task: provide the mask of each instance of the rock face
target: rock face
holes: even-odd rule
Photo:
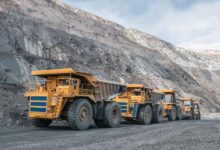
[[[216,52],[212,52],[200,53],[178,48],[171,44],[158,38],[136,30],[127,29],[117,24],[90,14],[86,12],[76,9],[56,0],[1,0],[0,7],[0,80],[1,95],[0,104],[4,101],[8,101],[5,107],[0,106],[0,111],[7,112],[19,104],[24,104],[25,99],[21,96],[22,88],[16,88],[12,91],[5,83],[11,83],[15,86],[20,85],[27,81],[31,82],[35,79],[30,74],[31,70],[40,69],[71,67],[79,71],[90,72],[105,80],[111,80],[119,82],[139,83],[143,83],[152,88],[169,88],[177,90],[179,96],[191,96],[197,98],[201,98],[203,101],[202,108],[204,112],[213,112],[220,111],[220,92],[219,88],[220,82],[220,54]],[[23,105],[17,107],[20,108],[23,112]]]

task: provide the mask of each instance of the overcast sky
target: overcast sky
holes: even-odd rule
[[[220,50],[220,0],[63,0],[66,2],[80,9],[85,10],[92,13],[102,17],[118,23],[128,28],[134,28],[159,37],[178,46],[194,49],[205,49]]]

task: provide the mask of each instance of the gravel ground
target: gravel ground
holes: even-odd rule
[[[66,149],[70,150],[74,149],[79,150],[88,150],[86,149],[94,150],[103,149],[101,150],[110,149],[122,149],[131,150],[138,149],[142,150],[151,149],[163,149],[167,150],[172,149],[178,150],[179,149],[198,149],[203,150],[220,149],[220,121],[203,120],[201,121],[190,121],[186,120],[182,121],[171,122],[165,121],[159,124],[154,124],[147,126],[138,125],[129,123],[127,124],[122,124],[120,128],[108,129],[92,128],[86,131],[75,131],[66,126],[53,127],[42,129],[35,128],[23,129],[0,129],[0,149],[17,149],[21,150],[30,149],[51,149],[55,150]]]

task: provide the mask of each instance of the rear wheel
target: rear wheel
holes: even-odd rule
[[[198,120],[201,120],[201,115],[199,111],[198,116]]]
[[[171,110],[168,111],[168,121],[175,121],[176,119],[176,107],[173,106]]]
[[[182,112],[180,107],[178,107],[177,110],[176,116],[176,120],[182,120]]]
[[[158,123],[162,122],[163,118],[163,107],[160,105],[156,105],[154,109],[153,117],[153,121],[156,123]]]
[[[32,119],[31,120],[32,125],[34,125],[36,127],[47,127],[51,124],[52,120],[45,119],[41,119],[36,118]]]
[[[110,102],[110,103],[105,104],[104,108],[103,121],[100,121],[100,123],[96,124],[104,127],[112,128],[117,127],[119,127],[119,126],[121,122],[121,111],[120,106],[119,104],[114,102]]]
[[[195,120],[201,120],[201,115],[199,111],[196,115],[193,116],[195,116]]]
[[[75,100],[72,104],[70,104],[68,111],[68,120],[69,124],[72,129],[83,130],[84,130],[88,129],[91,124],[92,120],[92,107],[89,101],[85,99],[77,99],[79,100]]]
[[[148,105],[144,105],[146,106],[142,106],[139,108],[138,115],[138,119],[140,124],[147,125],[151,123],[152,117],[152,110],[150,106]]]

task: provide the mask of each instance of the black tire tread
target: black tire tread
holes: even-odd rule
[[[179,106],[176,110],[176,115],[177,113],[176,117],[176,120],[182,120],[182,111],[180,107]]]
[[[140,124],[145,125],[149,125],[151,122],[153,116],[152,109],[150,105],[143,105],[142,107],[141,105],[138,111],[138,120]],[[146,107],[149,107],[151,110],[151,118],[149,119],[150,121],[146,123],[144,119],[144,114],[143,116]]]
[[[171,111],[170,109],[168,113],[168,121],[175,121],[176,119],[177,118],[173,119],[173,114],[174,116],[173,111],[172,110],[174,109],[175,109],[177,108],[173,106],[172,109]],[[176,111],[177,111],[178,110],[176,110]]]
[[[110,103],[105,104],[104,108],[103,121],[101,125],[101,126],[103,125],[105,127],[110,128],[119,127],[121,120],[121,113],[119,104],[114,102],[110,102]],[[113,107],[115,107],[115,105],[118,109],[119,113],[118,115],[120,115],[119,118],[118,122],[116,124],[112,124],[110,120],[111,119],[111,115],[110,111],[111,112]]]
[[[164,109],[162,107],[162,106],[157,104],[154,109],[153,117],[153,121],[156,123],[158,123],[162,122],[163,118],[163,113],[161,117],[159,114],[159,109]],[[162,110],[162,111],[163,111],[164,110]]]
[[[70,104],[68,111],[68,118],[67,116],[69,124],[72,129],[79,130],[83,130],[88,129],[90,125],[86,126],[88,127],[83,127],[77,126],[76,122],[77,112],[78,114],[77,109],[77,108],[79,104],[84,102],[89,104],[91,109],[91,113],[92,111],[92,109],[91,104],[87,101],[89,100],[83,99],[78,99],[74,101]],[[91,124],[92,118],[91,116],[90,124]]]

